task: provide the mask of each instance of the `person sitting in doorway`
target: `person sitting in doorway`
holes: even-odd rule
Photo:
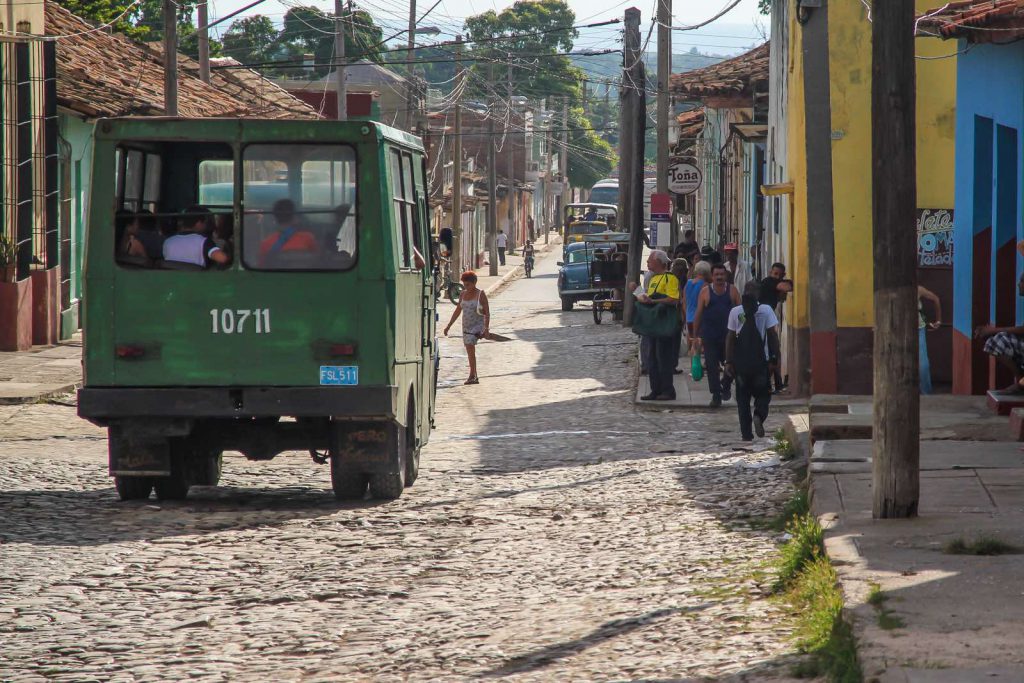
[[[230,256],[218,246],[206,232],[210,219],[210,212],[206,207],[197,205],[188,208],[184,213],[178,233],[169,237],[163,242],[162,253],[164,261],[192,264],[207,269],[211,263],[226,265],[230,263]]]
[[[983,348],[984,352],[996,358],[999,362],[1012,371],[1014,378],[1014,383],[997,393],[1004,394],[1024,394],[1024,326],[1000,327],[988,325],[977,327],[974,333],[974,338],[986,340]],[[1024,298],[1024,273],[1018,281],[1018,295]],[[1018,250],[1022,250],[1023,240],[1018,246]]]

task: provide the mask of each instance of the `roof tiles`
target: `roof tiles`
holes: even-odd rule
[[[944,38],[964,38],[972,42],[988,42],[997,43],[1015,41],[1024,35],[1024,0],[960,0],[923,14],[918,21],[918,35],[938,35]]]
[[[769,70],[770,43],[766,42],[753,50],[725,61],[699,69],[670,75],[670,92],[673,96],[697,99],[709,97],[738,96],[753,96],[759,82],[767,82]]]
[[[50,36],[74,36],[57,40],[57,104],[89,117],[99,117],[164,114],[164,97],[162,56],[159,50],[100,30],[53,2],[46,2],[46,33]],[[198,73],[198,64],[179,54],[178,109],[181,117],[209,117],[318,118],[313,109],[270,83],[254,72],[211,75],[211,83],[207,84],[189,73]]]

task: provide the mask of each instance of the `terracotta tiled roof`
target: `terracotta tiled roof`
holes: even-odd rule
[[[674,96],[695,99],[736,95],[753,95],[760,82],[767,82],[769,75],[769,65],[770,43],[766,43],[748,52],[728,60],[699,69],[670,75],[670,93]]]
[[[70,38],[57,40],[57,104],[89,117],[139,115],[163,115],[163,70],[161,54],[148,47],[134,42],[122,36],[94,30],[93,26],[53,2],[46,2],[46,33],[52,36],[74,35]],[[300,117],[296,106],[289,104],[287,108],[266,99],[257,106],[251,97],[244,99],[237,96],[241,86],[235,81],[234,91],[224,89],[226,81],[218,78],[217,85],[209,84],[189,75],[184,67],[191,60],[179,54],[178,108],[181,117],[201,117],[232,116],[278,118],[286,117],[316,118],[315,112],[307,106],[308,114]]]
[[[705,112],[703,106],[690,111],[681,113],[677,118],[677,122],[679,126],[679,139],[695,138],[703,129],[705,121]]]
[[[965,38],[972,42],[989,42],[998,43],[1014,41],[1024,36],[1024,0],[960,0],[923,14],[918,23],[918,35],[938,35],[944,38]]]

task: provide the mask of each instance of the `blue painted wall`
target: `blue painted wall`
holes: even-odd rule
[[[1024,136],[1024,42],[1005,45],[967,45],[961,42],[958,69],[956,152],[956,188],[954,225],[954,326],[956,331],[968,338],[972,335],[973,236],[988,227],[993,227],[993,252],[1008,241],[1024,238],[1024,194],[1022,188],[1024,157],[1021,147]],[[1005,175],[1001,188],[997,178],[1000,167],[1014,176],[1011,184],[1007,184]],[[1017,321],[1024,319],[1024,301],[1017,300]],[[1015,145],[1015,150],[1006,149],[1008,144]],[[1017,263],[1017,273],[1021,273],[1021,264]],[[1000,153],[999,140],[1004,144]],[[1008,163],[1017,168],[1007,168]]]

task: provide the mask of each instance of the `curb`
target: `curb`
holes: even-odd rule
[[[0,405],[6,406],[31,404],[39,401],[75,391],[82,387],[82,381],[78,380],[68,384],[59,385],[41,392],[35,393],[30,395],[14,396],[0,396]],[[2,389],[2,383],[0,383],[0,389]]]

